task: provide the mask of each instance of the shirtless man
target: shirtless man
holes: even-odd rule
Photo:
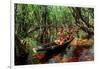
[[[57,38],[54,42],[59,45],[62,45],[64,42],[64,30],[62,26],[59,31],[58,29]]]
[[[71,28],[69,28],[68,32],[67,30],[66,40],[69,41],[73,38],[73,29]]]

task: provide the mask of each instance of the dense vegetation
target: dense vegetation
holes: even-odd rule
[[[40,51],[34,50],[41,47],[42,47],[46,45],[48,48],[48,43],[50,48],[51,47],[53,46],[52,43],[55,43],[54,46],[65,46],[62,44],[66,43],[67,40],[68,42],[68,39],[65,40],[66,36],[70,34],[67,32],[71,32],[72,34],[72,38],[75,38],[68,44],[66,45],[69,46],[64,49],[62,53],[62,51],[56,55],[52,56],[48,61],[42,63],[49,63],[64,62],[71,62],[85,60],[83,61],[89,60],[93,60],[93,43],[94,37],[93,39],[94,33],[94,10],[93,8],[75,7],[58,6],[54,6],[50,5],[49,6],[45,5],[41,5],[23,4],[15,4],[14,10],[15,10],[15,47],[15,64],[18,65],[31,64],[35,64],[41,63],[43,62],[38,59],[40,58],[37,58],[45,55],[40,53],[44,53],[46,51],[44,48],[44,51]],[[80,52],[83,53],[81,52],[85,51],[89,53],[89,55],[85,55],[79,56]],[[60,37],[64,37],[60,42],[59,44],[58,41]],[[80,60],[76,60],[78,59],[76,58],[82,58]],[[88,58],[85,58],[86,57],[84,56],[88,56]],[[78,49],[79,52],[77,52]],[[51,55],[53,54],[48,54]],[[80,57],[85,57],[83,58]],[[63,40],[64,38],[64,42]],[[55,53],[54,51],[53,53]],[[92,56],[91,54],[92,52]],[[37,53],[38,55],[37,57]],[[59,34],[61,35],[58,35]]]

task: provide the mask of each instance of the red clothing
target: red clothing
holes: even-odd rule
[[[69,40],[73,38],[73,36],[72,32],[68,32],[67,34],[67,38],[66,36],[67,40]]]
[[[45,57],[45,54],[39,53],[35,55],[36,58],[41,60],[42,59]]]

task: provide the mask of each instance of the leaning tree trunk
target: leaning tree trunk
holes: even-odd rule
[[[81,8],[77,7],[75,8],[70,8],[70,9],[75,20],[75,24],[81,29],[88,34],[87,37],[89,38],[93,37],[91,36],[94,35],[94,31],[92,30],[94,30],[93,26],[89,24],[87,20],[84,19],[82,15],[82,11]]]

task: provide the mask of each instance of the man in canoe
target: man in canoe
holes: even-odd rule
[[[66,41],[68,42],[69,41],[72,39],[73,39],[73,28],[69,28],[67,31],[67,33],[68,34],[64,35],[64,30],[62,26],[59,32],[58,30],[57,37],[58,38],[54,41],[56,44],[61,45]]]

